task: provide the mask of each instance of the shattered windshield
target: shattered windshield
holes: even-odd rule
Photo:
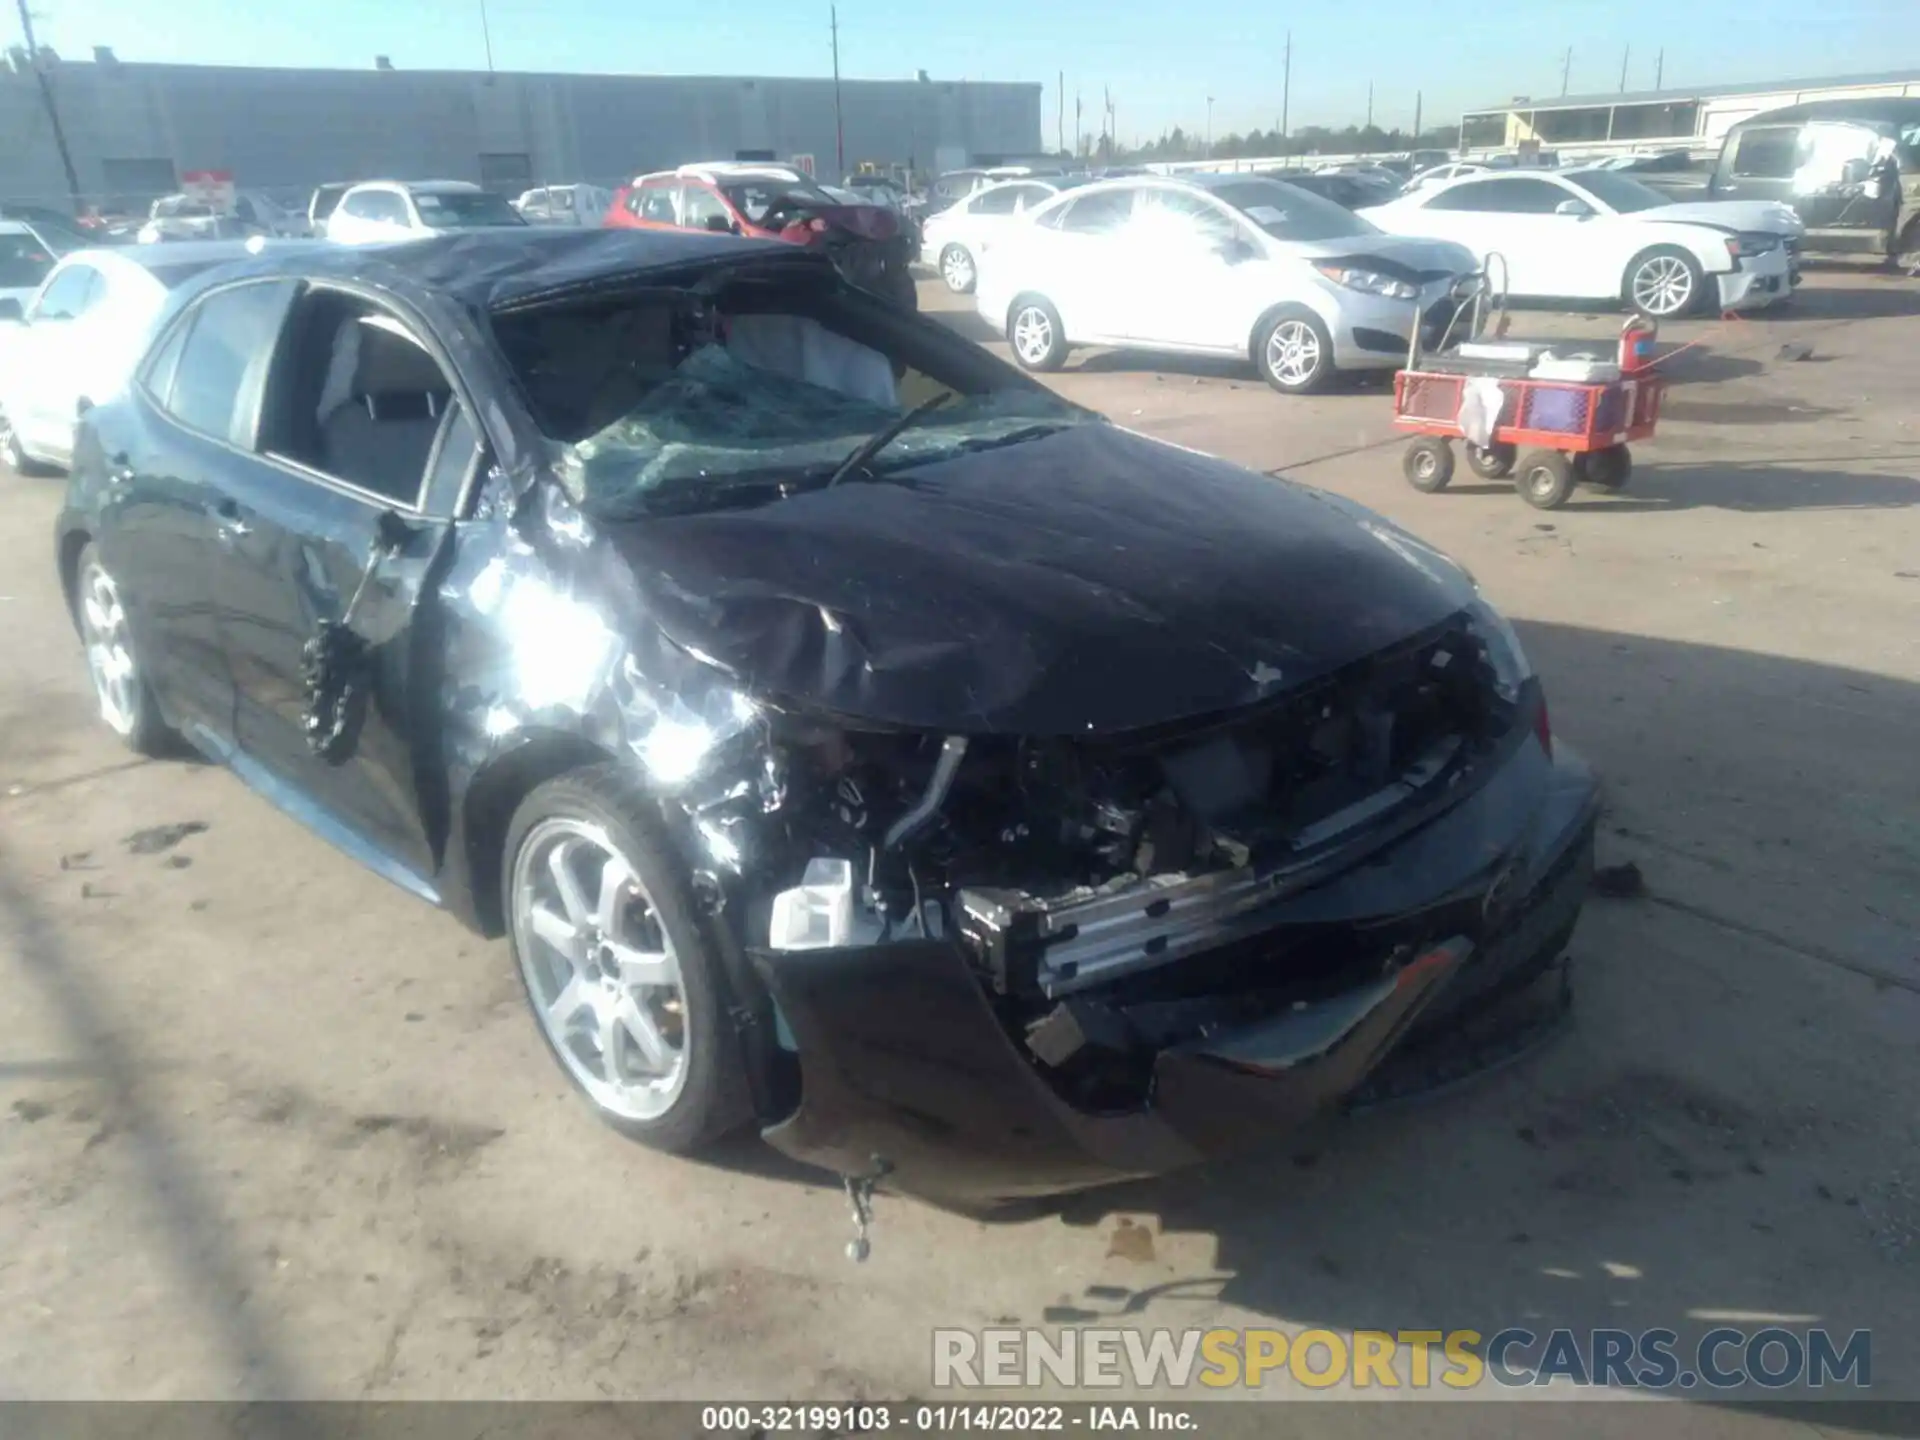
[[[901,373],[880,353],[795,316],[746,316],[737,318],[726,341],[698,347],[618,418],[564,448],[559,473],[578,503],[604,514],[668,513],[735,503],[751,491],[767,498],[826,481],[854,450],[916,407],[945,396],[945,402],[914,419],[864,470],[883,475],[964,452],[1023,442],[1071,426],[1102,421],[1042,388],[1021,383],[971,392],[909,367]]]

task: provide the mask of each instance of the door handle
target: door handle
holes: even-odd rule
[[[252,526],[246,519],[238,504],[231,500],[223,500],[215,507],[214,520],[216,534],[222,542],[230,544],[252,533]]]

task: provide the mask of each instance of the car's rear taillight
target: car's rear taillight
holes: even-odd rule
[[[1534,731],[1546,754],[1551,758],[1553,751],[1551,725],[1548,706],[1544,694],[1538,698],[1534,719]]]

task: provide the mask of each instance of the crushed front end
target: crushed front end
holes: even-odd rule
[[[726,895],[726,921],[771,1000],[771,1023],[748,1035],[765,1050],[761,1106],[769,1142],[799,1159],[949,1202],[982,1203],[1169,1170],[1271,1135],[1359,1093],[1391,1052],[1405,1054],[1554,971],[1577,917],[1592,860],[1596,786],[1585,765],[1550,737],[1543,699],[1503,621],[1478,603],[1425,632],[1258,706],[1147,732],[1086,738],[907,733],[788,713],[770,727],[757,775],[689,789],[680,801]]]

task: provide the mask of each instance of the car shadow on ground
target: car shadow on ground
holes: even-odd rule
[[[1920,1254],[1920,1213],[1906,1103],[1920,1066],[1899,1027],[1920,1023],[1920,968],[1874,980],[1776,937],[1755,942],[1705,919],[1679,869],[1657,871],[1636,899],[1591,899],[1571,947],[1577,1001],[1572,1029],[1520,1064],[1433,1097],[1326,1123],[1237,1160],[1067,1198],[1055,1206],[1064,1223],[1112,1232],[1098,1277],[1048,1310],[1053,1324],[1181,1326],[1221,1304],[1296,1327],[1530,1329],[1673,1328],[1683,1362],[1708,1327],[1828,1326],[1842,1344],[1854,1329],[1873,1329],[1876,1382],[1899,1381],[1918,1307],[1907,1264]],[[1563,723],[1609,775],[1647,798],[1604,817],[1603,856],[1655,857],[1647,830],[1658,829],[1694,767],[1692,746],[1717,746],[1713,789],[1751,797],[1754,839],[1796,840],[1797,863],[1823,876],[1855,873],[1876,830],[1908,804],[1898,795],[1791,835],[1794,811],[1825,787],[1854,783],[1830,724],[1833,705],[1875,706],[1875,736],[1920,723],[1920,686],[1798,661],[1555,625],[1521,625]],[[1733,873],[1713,901],[1734,907],[1730,927],[1767,914],[1766,879]],[[1772,749],[1702,735],[1704,716],[1767,713]],[[1766,756],[1783,751],[1808,759],[1790,797],[1769,802],[1784,782]],[[1202,1274],[1163,1262],[1210,1238],[1214,1265]]]
[[[1804,288],[1796,292],[1791,303],[1765,313],[1764,318],[1792,324],[1811,322],[1892,318],[1920,315],[1920,285],[1903,273],[1858,270],[1858,283],[1845,286],[1825,285],[1817,289]]]

